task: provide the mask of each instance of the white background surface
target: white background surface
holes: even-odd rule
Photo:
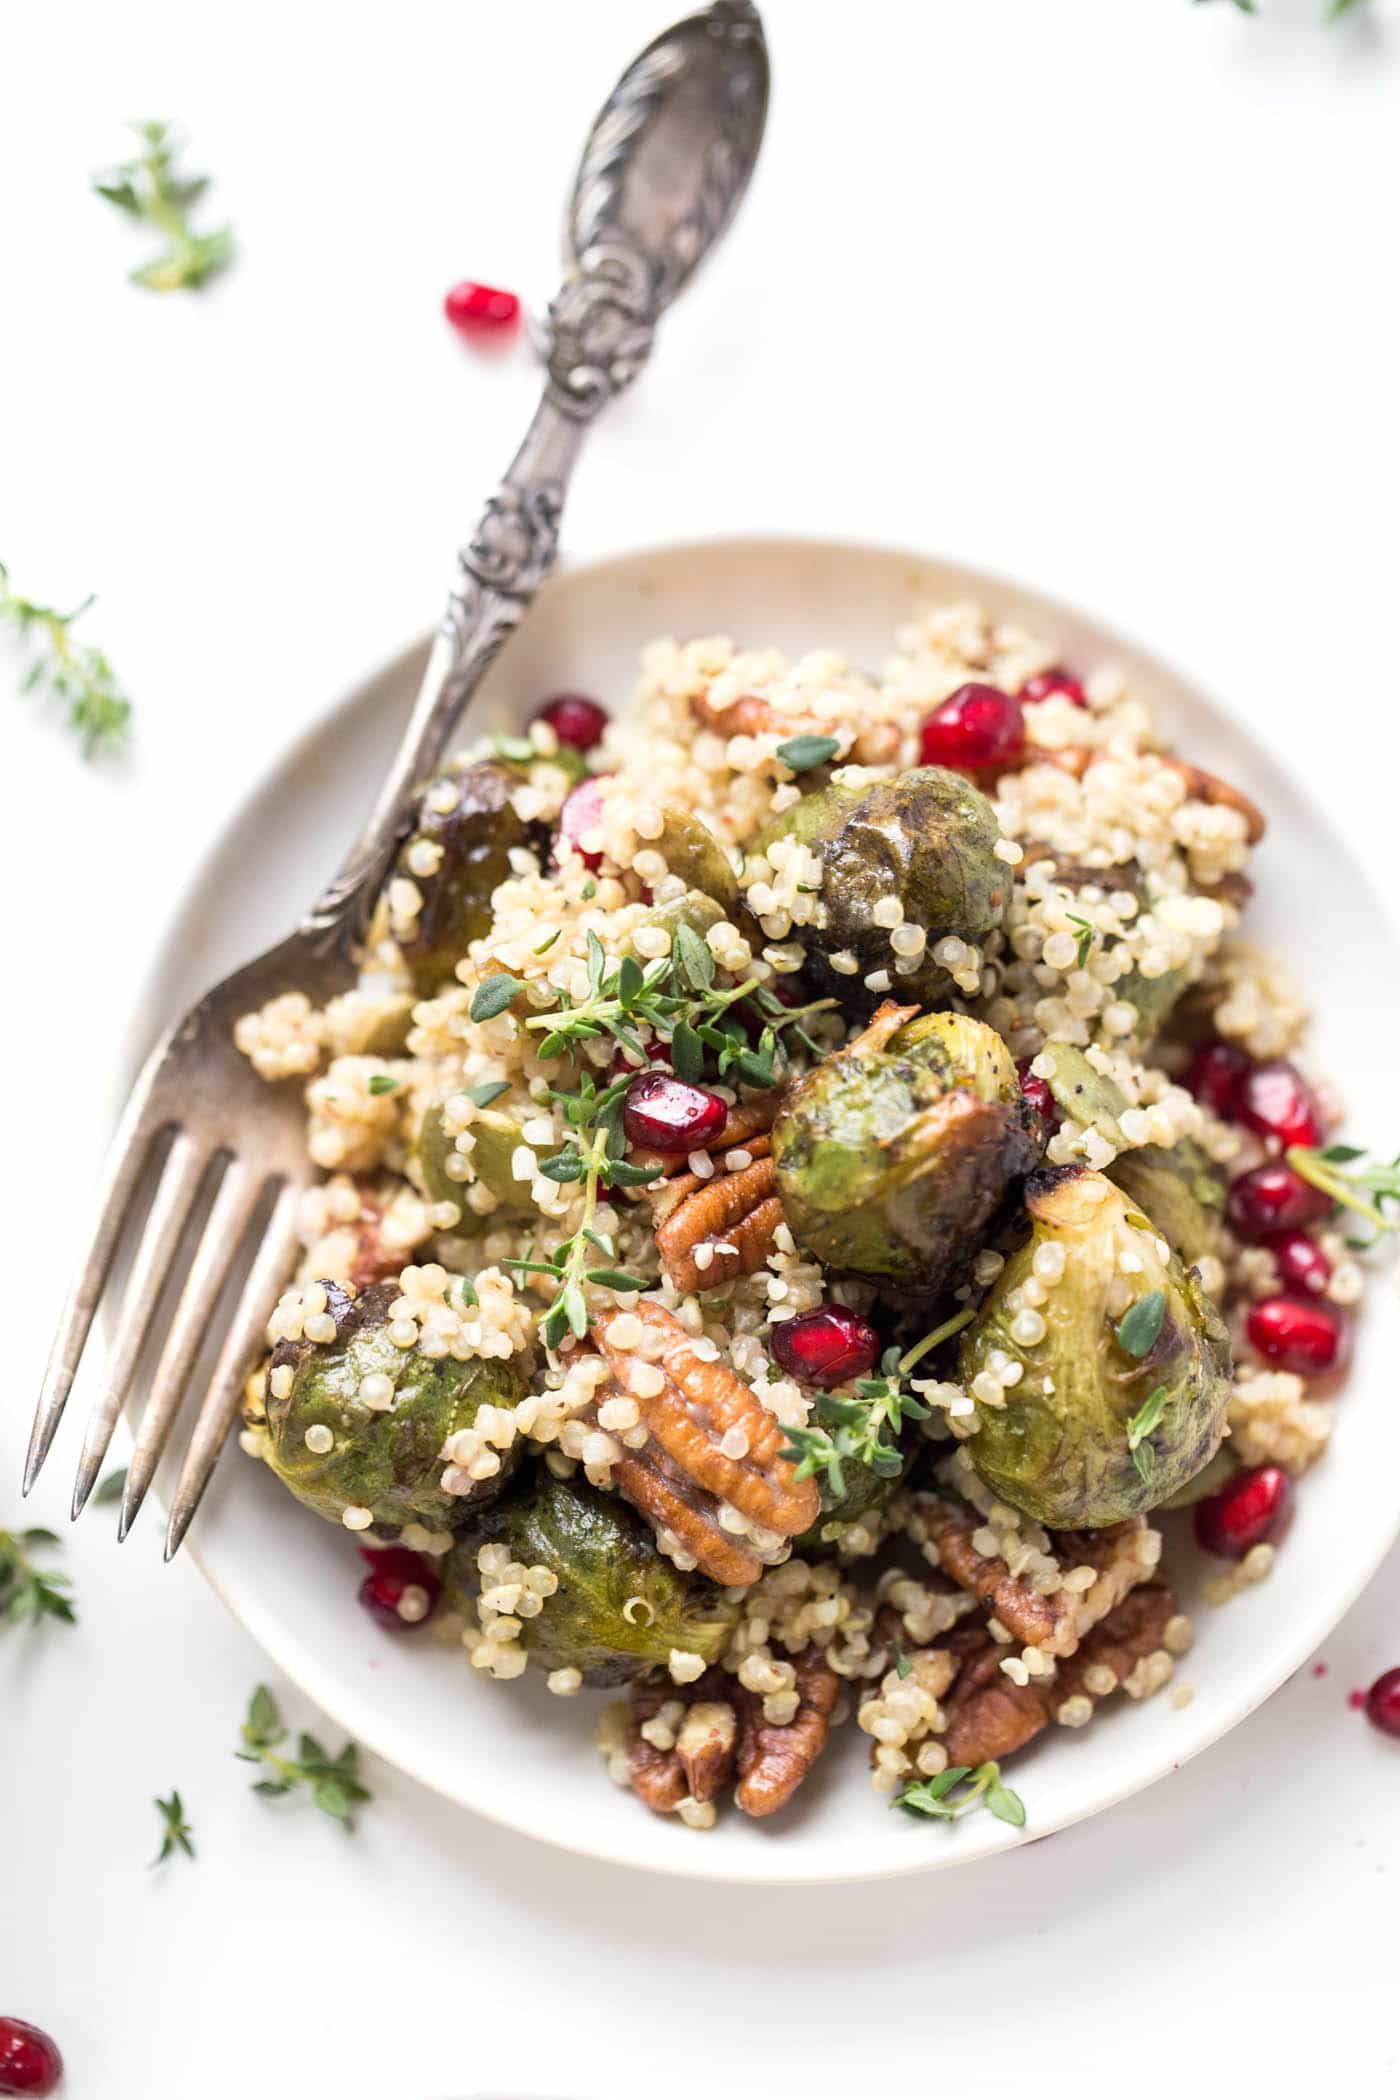
[[[1229,1740],[1147,1796],[1052,1842],[943,1878],[829,1892],[723,1891],[598,1868],[508,1837],[375,1768],[376,1803],[351,1839],[296,1803],[263,1804],[227,1754],[261,1659],[185,1564],[162,1570],[154,1526],[117,1552],[99,1513],[68,1541],[82,1624],[0,1647],[0,2005],[51,2026],[67,2051],[76,2100],[334,2100],[773,2092],[1069,2092],[1130,2078],[1141,2095],[1202,2081],[1300,2092],[1353,2066],[1381,2091],[1400,2063],[1392,1974],[1400,1755],[1346,1708],[1346,1691],[1400,1658],[1400,1564],[1393,1562],[1307,1670]],[[1307,0],[1256,19],[1182,0],[768,0],[776,101],[758,184],[720,258],[668,321],[652,368],[593,438],[565,529],[573,553],[707,531],[796,528],[909,540],[1006,570],[1089,605],[1172,656],[1310,762],[1383,876],[1393,859],[1395,379],[1394,203],[1400,144],[1400,11],[1324,32]],[[623,62],[665,19],[655,0],[359,7],[128,4],[12,10],[0,83],[0,193],[5,196],[0,556],[36,595],[102,594],[91,622],[140,709],[131,764],[86,774],[60,738],[5,700],[0,815],[14,941],[4,1087],[15,1109],[1,1230],[12,1311],[0,1421],[0,1523],[18,1518],[18,1461],[74,1227],[101,1145],[102,1064],[190,857],[268,756],[340,688],[434,617],[453,545],[514,445],[534,385],[527,356],[474,358],[439,320],[441,291],[468,273],[548,296],[558,207],[582,128]],[[86,171],[120,147],[123,116],[175,116],[238,228],[241,265],[203,299],[154,300],[122,284],[140,242],[84,190]],[[150,1876],[155,1794],[178,1784],[193,1815],[201,1857]],[[29,1519],[61,1523],[77,1443],[69,1428]],[[82,978],[82,1024],[51,1038],[40,1018]]]

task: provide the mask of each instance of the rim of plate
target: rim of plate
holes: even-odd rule
[[[704,1864],[705,1846],[696,1843],[689,1854],[642,1859],[605,1841],[538,1829],[505,1806],[468,1799],[407,1742],[398,1741],[381,1707],[321,1665],[316,1653],[300,1642],[293,1624],[232,1591],[201,1548],[201,1518],[192,1527],[182,1549],[229,1612],[286,1675],[369,1751],[458,1807],[532,1841],[642,1873],[753,1886],[833,1886],[943,1871],[1027,1845],[1104,1812],[1157,1783],[1224,1738],[1262,1706],[1317,1648],[1361,1595],[1400,1535],[1399,1503],[1388,1530],[1351,1563],[1346,1582],[1311,1614],[1298,1614],[1280,1661],[1192,1733],[1189,1707],[1162,1736],[1162,1754],[1138,1761],[1122,1783],[1109,1781],[1091,1802],[1054,1813],[1023,1832],[981,1817],[958,1852],[911,1854],[908,1862],[855,1865],[849,1870],[784,1870],[775,1847],[772,1865]],[[872,538],[850,540],[818,533],[753,532],[646,541],[585,558],[562,555],[553,576],[573,582],[646,560],[811,552],[909,563],[912,571],[945,565],[988,591],[1013,593],[1032,612],[1089,624],[1109,649],[1120,649],[1176,687],[1185,686],[1221,723],[1232,724],[1279,772],[1399,944],[1400,916],[1354,855],[1322,799],[1286,754],[1249,723],[1237,723],[1190,666],[1130,637],[1088,604],[1071,601],[955,555]],[[402,644],[324,707],[256,772],[185,876],[150,945],[111,1069],[115,1073],[107,1103],[108,1131],[159,1029],[175,1017],[155,1007],[171,941],[193,895],[205,884],[230,833],[249,822],[282,776],[313,749],[340,719],[362,707],[370,687],[401,678],[431,637],[427,629]],[[166,1507],[159,1480],[152,1491]]]

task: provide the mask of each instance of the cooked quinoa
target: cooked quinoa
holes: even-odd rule
[[[718,637],[648,647],[637,692],[584,755],[559,741],[548,707],[524,734],[479,739],[429,781],[367,938],[356,986],[322,1010],[294,991],[239,1020],[234,1039],[268,1083],[305,1087],[308,1155],[326,1177],[302,1201],[303,1260],[251,1378],[243,1442],[313,1508],[371,1543],[406,1626],[434,1614],[480,1676],[510,1680],[535,1663],[561,1699],[594,1684],[630,1685],[596,1730],[611,1776],[692,1828],[709,1828],[725,1790],[751,1815],[782,1807],[837,1724],[868,1735],[873,1787],[889,1794],[963,1765],[994,1766],[1049,1725],[1078,1731],[1113,1690],[1143,1699],[1168,1682],[1192,1635],[1165,1574],[1197,1474],[1218,1502],[1249,1468],[1301,1476],[1327,1449],[1335,1386],[1250,1341],[1307,1262],[1314,1316],[1340,1329],[1365,1280],[1344,1224],[1312,1208],[1303,1249],[1241,1227],[1241,1178],[1279,1161],[1283,1140],[1192,1079],[1204,1044],[1253,1072],[1305,1054],[1307,1013],[1285,966],[1241,936],[1258,811],[1163,744],[1146,706],[1110,667],[1075,680],[1042,643],[966,604],[911,620],[878,678],[823,648],[794,661]],[[1009,1427],[1063,1411],[1072,1441],[1115,1378],[1135,1387],[1130,1416],[1029,1475],[1007,1461]],[[964,769],[938,762],[973,691],[992,694],[1015,755]],[[1220,1602],[1268,1574],[1277,1541],[1245,1538],[1206,1590]],[[1052,1353],[1087,1288],[1100,1322],[1072,1364]],[[1287,1064],[1318,1120],[1314,1150],[1339,1115],[1330,1093]],[[1151,1193],[1163,1172],[1185,1180],[1164,1212]]]

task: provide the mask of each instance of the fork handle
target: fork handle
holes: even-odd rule
[[[564,496],[586,429],[597,412],[637,374],[649,353],[657,308],[653,272],[638,251],[615,239],[589,248],[549,309],[544,340],[548,369],[546,386],[523,443],[457,559],[457,572],[411,715],[369,817],[341,867],[302,922],[302,931],[344,954],[361,939],[423,783],[439,763],[459,717],[485,672],[523,617],[555,561]]]

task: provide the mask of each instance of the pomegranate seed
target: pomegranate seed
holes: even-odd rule
[[[921,731],[921,763],[968,771],[980,771],[1011,766],[1021,760],[1025,744],[1024,719],[1020,701],[993,685],[968,682],[924,719]]]
[[[371,1572],[361,1583],[357,1600],[372,1617],[397,1632],[428,1619],[441,1591],[441,1578],[433,1561],[405,1547],[393,1546],[382,1548],[360,1548],[363,1559],[370,1564]]]
[[[728,1116],[727,1104],[713,1093],[664,1073],[646,1073],[633,1082],[623,1101],[623,1130],[631,1144],[663,1152],[685,1153],[698,1148],[719,1134]]]
[[[514,326],[520,314],[520,302],[516,294],[467,279],[453,286],[445,296],[444,309],[447,319],[465,336],[498,335]]]
[[[1058,695],[1068,698],[1077,707],[1086,708],[1088,703],[1082,683],[1063,667],[1055,666],[1028,679],[1020,689],[1019,698],[1026,702],[1037,702]]]
[[[601,739],[609,719],[606,710],[597,702],[581,694],[563,693],[555,696],[541,706],[534,719],[550,724],[561,743],[582,752],[593,748]]]
[[[1225,1042],[1213,1041],[1204,1044],[1195,1052],[1187,1069],[1184,1083],[1193,1096],[1224,1121],[1232,1120],[1237,1113],[1240,1087],[1251,1068],[1251,1060],[1242,1050]]]
[[[1364,1698],[1367,1717],[1376,1728],[1389,1735],[1400,1736],[1400,1668],[1392,1668],[1381,1674],[1375,1681]]]
[[[820,1307],[774,1326],[770,1336],[771,1352],[783,1370],[800,1381],[826,1390],[869,1373],[879,1359],[880,1337],[868,1319],[847,1308],[833,1305]]]
[[[61,2054],[51,2037],[40,2028],[14,2017],[0,2016],[0,2094],[46,2096],[53,2092],[64,2074]]]
[[[1321,1246],[1305,1232],[1294,1230],[1275,1234],[1265,1243],[1273,1254],[1282,1282],[1288,1290],[1305,1294],[1319,1295],[1324,1292],[1333,1272],[1333,1264]]]
[[[1274,1233],[1315,1223],[1331,1213],[1332,1200],[1283,1162],[1269,1162],[1238,1176],[1229,1189],[1227,1211],[1230,1224],[1237,1235],[1247,1240],[1264,1240]]]
[[[1344,1357],[1348,1336],[1346,1324],[1340,1313],[1330,1305],[1293,1297],[1278,1297],[1258,1301],[1250,1307],[1246,1323],[1248,1338],[1256,1350],[1279,1368],[1304,1375],[1321,1373],[1333,1370]]]
[[[1030,1059],[1018,1062],[1021,1094],[1044,1123],[1048,1134],[1053,1134],[1060,1124],[1061,1115],[1048,1083],[1030,1070]]]
[[[1282,1146],[1315,1146],[1324,1134],[1321,1111],[1314,1093],[1297,1070],[1288,1060],[1276,1059],[1254,1064],[1240,1082],[1236,1109],[1241,1120],[1263,1135],[1276,1138]]]
[[[1219,1491],[1195,1505],[1194,1524],[1196,1540],[1207,1551],[1230,1560],[1241,1560],[1254,1545],[1279,1542],[1287,1531],[1293,1512],[1293,1485],[1287,1473],[1277,1466],[1267,1465],[1239,1472]]]
[[[560,810],[555,858],[562,858],[562,847],[571,847],[578,852],[586,867],[596,869],[601,865],[602,853],[596,850],[585,850],[577,843],[582,835],[598,828],[601,822],[604,797],[604,785],[612,777],[608,775],[592,775],[580,782],[565,798]]]

